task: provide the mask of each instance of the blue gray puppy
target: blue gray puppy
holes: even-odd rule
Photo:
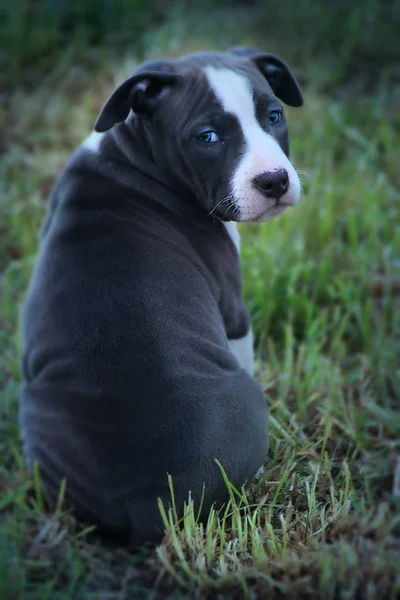
[[[61,480],[67,479],[66,502],[82,518],[114,532],[128,535],[132,543],[159,539],[163,530],[156,499],[169,500],[167,473],[173,478],[177,508],[180,514],[190,491],[198,506],[204,488],[203,514],[226,499],[226,488],[214,459],[218,459],[235,487],[252,479],[268,451],[268,408],[261,389],[253,376],[253,353],[249,314],[243,302],[236,222],[263,221],[278,215],[300,200],[300,183],[289,158],[288,134],[282,102],[295,107],[302,104],[301,92],[289,68],[277,57],[241,47],[223,53],[198,53],[173,61],[155,61],[144,64],[112,94],[97,119],[95,130],[70,159],[52,191],[48,213],[42,227],[39,252],[22,313],[23,350],[22,367],[24,383],[20,401],[20,421],[28,467],[38,460],[46,492],[56,500]]]

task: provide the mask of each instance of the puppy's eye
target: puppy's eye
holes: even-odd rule
[[[276,110],[271,110],[268,117],[268,121],[270,125],[274,125],[281,121],[282,117],[282,111]]]
[[[214,143],[219,141],[219,138],[217,134],[214,130],[208,129],[207,130],[203,130],[200,134],[197,135],[197,139],[202,142],[205,143]]]

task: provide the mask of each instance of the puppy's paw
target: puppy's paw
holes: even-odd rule
[[[257,471],[254,476],[254,480],[256,481],[259,481],[263,476],[265,472],[264,466],[261,466]]]

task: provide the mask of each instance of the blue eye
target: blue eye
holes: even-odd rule
[[[274,125],[281,121],[282,117],[282,112],[278,110],[273,110],[271,111],[270,111],[268,119],[270,125]]]
[[[211,130],[203,130],[197,137],[198,140],[204,143],[214,143],[219,141],[219,138],[215,131]]]

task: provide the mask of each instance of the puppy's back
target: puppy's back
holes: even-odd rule
[[[158,496],[168,503],[167,472],[173,476],[178,510],[190,491],[198,502],[205,484],[205,510],[226,498],[226,490],[214,459],[219,459],[233,483],[239,486],[256,472],[268,449],[268,411],[261,389],[252,377],[242,370],[229,349],[218,291],[204,266],[192,250],[185,234],[179,232],[176,217],[149,213],[148,207],[126,201],[121,191],[106,185],[90,198],[90,179],[78,180],[68,196],[57,205],[40,251],[23,312],[24,353],[22,362],[25,384],[21,397],[20,419],[29,467],[38,459],[45,487],[55,501],[61,480],[67,478],[67,501],[81,516],[119,532],[130,530],[133,541],[160,536],[162,529],[157,504]]]

